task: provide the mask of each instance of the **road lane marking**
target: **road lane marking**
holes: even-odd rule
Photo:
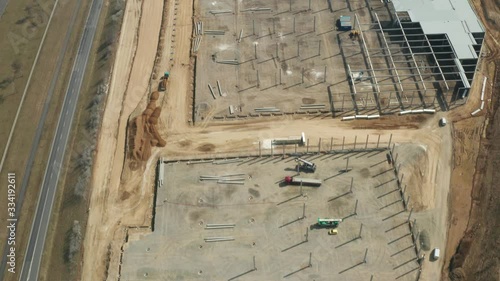
[[[38,59],[40,54],[49,28],[51,24],[52,19],[59,0],[56,0],[53,8],[50,15],[43,35],[36,55],[24,90],[22,95],[21,100],[16,113],[9,135],[2,157],[0,161],[0,172],[2,171],[7,152],[10,146],[11,141],[13,133],[15,129],[17,122],[19,116],[30,84],[32,76],[34,72],[36,64],[38,63]]]
[[[35,280],[38,276],[38,272],[40,264],[41,254],[43,250],[48,225],[48,221],[44,221],[47,223],[39,225],[35,238],[32,256],[36,257],[35,266],[31,263],[30,264],[27,278],[29,279],[33,274]],[[52,207],[55,195],[54,191],[56,187],[51,184],[50,182],[45,184],[45,176],[44,179],[44,183],[41,190],[48,190],[45,202],[41,211],[41,217],[44,218],[50,217]],[[90,51],[89,43],[92,44],[95,33],[94,32],[88,35],[84,34],[83,36],[88,36],[89,40],[81,40],[80,45],[81,47],[79,51],[84,52],[84,57],[77,53],[76,61],[85,63],[83,70],[84,73],[88,59],[88,54]],[[98,16],[102,10],[96,8],[96,3],[98,8],[102,6],[102,0],[94,0],[92,3],[91,11],[87,19],[87,23],[93,24],[90,20],[98,20],[100,17],[93,17],[96,11]],[[78,98],[79,91],[82,84],[83,77],[79,77],[78,79],[70,79],[70,87],[74,92],[75,86],[78,90],[76,98]],[[75,103],[71,103],[64,102],[63,109],[66,108],[65,116],[70,115],[70,118],[73,118],[74,112],[76,105]],[[56,158],[64,157],[64,151],[68,137],[69,131],[65,130],[66,131],[59,134],[59,141],[65,133],[65,141],[63,144],[63,152],[58,156]],[[62,120],[60,115],[58,122],[58,130],[63,130],[64,126],[60,128],[59,123]],[[30,233],[30,245],[33,237],[33,229],[37,227],[32,226],[32,233]],[[48,207],[48,212],[45,207],[49,198],[51,203]],[[53,149],[54,145],[58,145],[58,142],[53,141],[51,149]],[[59,174],[59,171],[56,171],[56,181]],[[66,92],[65,100],[70,98]],[[39,239],[43,242],[37,247]],[[72,112],[68,112],[68,108],[71,108]],[[21,275],[23,276],[24,271],[22,268]],[[50,163],[52,169],[54,164]],[[31,275],[31,271],[32,267],[34,269]],[[39,236],[39,231],[42,235]]]

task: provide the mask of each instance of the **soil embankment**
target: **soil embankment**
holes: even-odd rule
[[[449,270],[449,279],[454,281],[463,280],[499,280],[500,276],[500,263],[498,254],[500,251],[500,219],[500,186],[498,183],[500,180],[500,175],[498,171],[500,168],[500,142],[497,141],[500,137],[500,112],[498,111],[499,101],[494,92],[491,115],[488,120],[489,124],[484,137],[481,141],[472,191],[472,205],[469,222],[463,238],[462,238],[455,254],[451,260]],[[499,77],[497,75],[493,84],[498,84]]]

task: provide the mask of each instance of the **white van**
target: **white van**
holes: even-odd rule
[[[434,260],[438,260],[440,256],[440,250],[439,248],[435,248],[432,252],[432,259]]]

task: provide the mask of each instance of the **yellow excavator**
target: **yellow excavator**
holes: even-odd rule
[[[360,32],[359,30],[352,30],[349,34],[349,38],[353,40],[359,40]]]

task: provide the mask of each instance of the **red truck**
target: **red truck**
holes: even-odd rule
[[[297,177],[287,176],[284,178],[284,182],[291,185],[299,185],[301,184],[305,186],[313,186],[317,187],[321,186],[322,182],[322,181],[318,179],[305,178]]]

